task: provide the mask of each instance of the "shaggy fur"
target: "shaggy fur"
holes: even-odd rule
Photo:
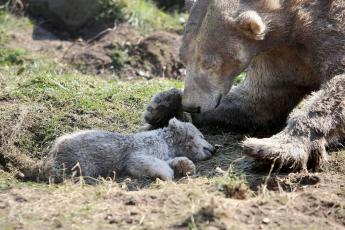
[[[171,118],[171,114],[174,114],[179,118],[182,111],[181,103],[182,97],[181,91],[177,89],[172,89],[166,92],[162,92],[154,96],[148,106],[144,115],[144,119],[148,124],[153,124],[154,128],[166,126]]]
[[[202,112],[193,116],[194,122],[198,125],[219,125],[246,130],[281,127],[287,121],[288,126],[280,133],[268,139],[248,139],[243,144],[248,155],[260,160],[269,160],[276,159],[284,165],[289,164],[294,169],[305,169],[308,160],[311,165],[320,166],[325,156],[325,146],[331,142],[341,138],[341,125],[324,125],[325,121],[334,124],[341,124],[342,117],[328,111],[342,111],[345,106],[340,101],[344,98],[342,77],[345,72],[345,2],[341,0],[268,0],[197,0],[192,8],[185,32],[181,52],[181,59],[185,62],[187,69],[187,77],[180,107],[189,112]],[[247,69],[247,77],[240,85],[232,87],[233,77]],[[288,116],[291,111],[301,103],[302,106],[298,116],[295,112]],[[315,135],[309,135],[317,131],[322,138],[315,143]],[[153,118],[157,119],[159,105],[155,105]],[[309,95],[306,103],[302,100]]]
[[[159,178],[163,180],[173,180],[174,174],[180,176],[189,173],[194,173],[195,167],[194,162],[207,159],[211,157],[214,149],[204,138],[198,129],[190,123],[184,123],[172,118],[167,128],[127,135],[116,133],[101,131],[83,131],[63,136],[57,139],[50,153],[50,158],[47,163],[52,170],[51,175],[56,177],[59,182],[65,175],[70,176],[74,174],[83,176],[88,182],[93,180],[90,178],[107,177],[113,177],[119,174],[132,176],[138,178],[148,177],[151,178]]]
[[[282,165],[289,165],[293,169],[301,169],[306,171],[308,162],[312,164],[309,166],[315,169],[327,160],[327,156],[326,147],[328,144],[343,138],[345,134],[345,75],[338,75],[322,87],[322,89],[310,96],[303,102],[303,106],[294,110],[290,115],[287,125],[284,130],[270,138],[259,139],[255,138],[247,138],[243,143],[245,154],[260,159],[277,160]]]

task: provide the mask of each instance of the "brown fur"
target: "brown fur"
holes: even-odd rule
[[[277,157],[279,163],[296,166],[292,169],[305,169],[308,162],[318,166],[325,160],[325,145],[344,137],[342,134],[344,117],[342,112],[335,116],[327,111],[340,111],[345,110],[343,90],[345,67],[345,2],[341,0],[260,0],[197,0],[192,8],[181,48],[181,56],[187,67],[187,75],[182,101],[184,110],[192,112],[201,111],[193,116],[194,122],[200,125],[215,124],[231,128],[263,130],[262,129],[282,126],[291,111],[300,104],[302,105],[297,116],[294,112],[287,121],[288,126],[280,133],[268,139],[249,139],[244,142],[245,152],[256,159],[272,160]],[[233,78],[247,69],[247,77],[240,85],[232,87]],[[307,102],[300,102],[309,95]],[[154,114],[159,114],[158,110],[153,109]],[[328,125],[323,125],[326,120]]]

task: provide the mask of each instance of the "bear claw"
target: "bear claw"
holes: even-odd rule
[[[160,128],[168,125],[169,120],[174,117],[180,118],[182,111],[182,93],[180,90],[173,88],[173,89],[163,92],[156,94],[151,101],[147,107],[145,112],[144,117],[145,122],[149,124],[154,128]]]
[[[309,156],[304,147],[301,143],[293,142],[284,142],[285,138],[280,139],[278,138],[266,138],[262,139],[252,138],[247,138],[242,142],[243,151],[244,155],[254,158],[257,160],[262,160],[278,164],[280,168],[284,166],[289,166],[292,171],[306,170]]]

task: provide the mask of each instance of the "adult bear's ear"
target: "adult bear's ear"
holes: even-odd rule
[[[265,38],[267,27],[261,16],[255,11],[246,11],[240,14],[236,20],[235,21],[237,26],[240,31],[250,38],[256,40],[264,40]]]
[[[185,0],[185,6],[188,11],[189,12],[190,12],[193,6],[197,0]]]

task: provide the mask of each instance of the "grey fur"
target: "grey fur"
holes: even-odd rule
[[[308,162],[317,167],[322,165],[326,158],[325,146],[331,142],[344,138],[342,131],[344,129],[342,112],[345,108],[343,101],[344,97],[345,49],[345,2],[341,0],[288,0],[284,1],[272,0],[262,0],[250,1],[246,0],[218,1],[198,0],[193,7],[187,24],[181,49],[181,59],[185,62],[187,69],[187,76],[180,106],[189,111],[200,109],[202,113],[193,115],[193,122],[198,125],[220,125],[243,130],[253,129],[274,128],[283,126],[289,116],[286,128],[278,134],[266,139],[247,139],[243,144],[246,154],[259,160],[270,161],[275,159],[283,165],[292,166],[290,170],[306,169]],[[247,72],[246,79],[240,85],[231,87],[233,78],[246,68]],[[156,117],[159,112],[159,105],[155,105],[156,110],[151,111]],[[164,110],[164,116],[168,117],[168,110]],[[298,105],[302,107],[291,113]],[[308,96],[307,101],[302,101]]]
[[[197,0],[185,0],[185,6],[188,11],[190,11]]]
[[[57,181],[61,181],[64,175],[70,176],[74,171],[85,178],[89,178],[108,177],[112,177],[115,175],[128,175],[137,178],[149,177],[150,178],[159,178],[165,180],[173,180],[174,174],[184,175],[188,172],[192,174],[195,170],[194,162],[207,159],[211,157],[214,150],[213,146],[206,141],[201,133],[195,126],[190,123],[181,122],[176,119],[171,119],[167,128],[127,135],[111,132],[91,130],[66,135],[58,138],[52,148],[48,162],[51,172],[51,176],[55,177]]]

